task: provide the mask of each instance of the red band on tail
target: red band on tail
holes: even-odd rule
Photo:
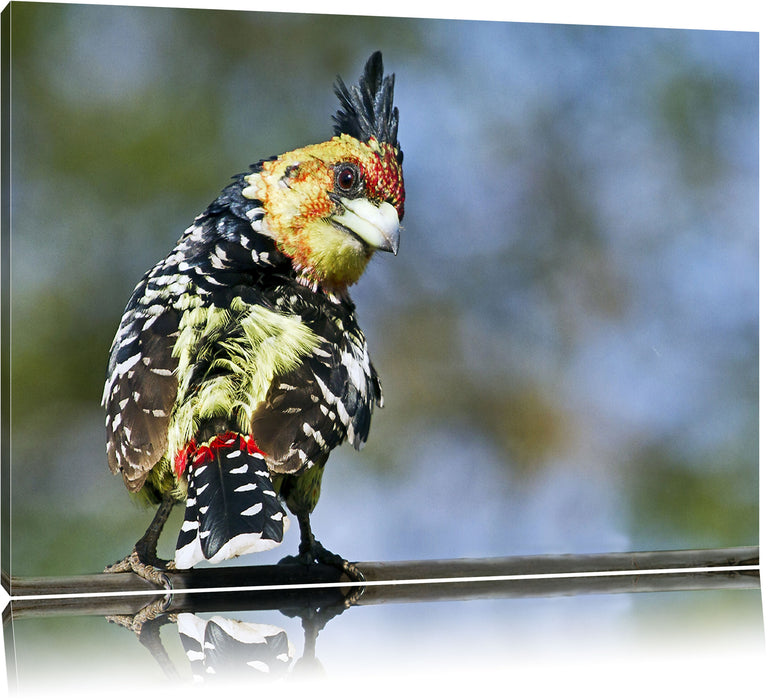
[[[198,445],[193,438],[176,454],[174,467],[176,475],[181,478],[188,464],[196,467],[215,459],[217,452],[224,448],[235,447],[239,439],[239,449],[253,455],[266,455],[266,453],[259,449],[251,436],[245,436],[232,432],[226,432],[212,438],[208,443]]]

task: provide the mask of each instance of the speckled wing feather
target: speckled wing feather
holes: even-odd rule
[[[287,264],[269,240],[255,232],[251,225],[261,220],[262,211],[256,202],[249,202],[241,196],[241,175],[237,177],[185,232],[169,255],[148,271],[135,289],[126,307],[112,345],[102,403],[106,409],[107,453],[111,472],[121,472],[128,489],[134,493],[141,489],[149,472],[164,455],[167,448],[169,420],[176,397],[178,360],[173,353],[184,308],[192,303],[226,306],[234,296],[255,288],[263,270]]]
[[[180,315],[175,309],[159,305],[147,307],[143,302],[150,294],[162,263],[152,269],[136,289],[128,304],[112,347],[103,401],[106,410],[107,450],[109,466],[113,473],[120,471],[129,490],[136,493],[143,485],[148,473],[164,454],[167,447],[167,429],[170,412],[176,395],[177,381],[174,372],[177,365],[172,352],[177,335]],[[149,316],[149,308],[154,310]]]
[[[267,454],[268,463],[274,473],[297,473],[315,464],[346,439],[358,449],[367,439],[374,405],[382,406],[382,394],[379,379],[369,357],[365,339],[356,322],[352,305],[349,299],[323,305],[307,305],[301,292],[290,297],[298,314],[323,341],[293,370],[275,378],[264,401],[257,407],[252,416],[252,433],[257,445]]]

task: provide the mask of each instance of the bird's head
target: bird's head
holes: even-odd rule
[[[328,289],[342,288],[357,282],[376,249],[397,253],[399,242],[399,224],[404,212],[404,188],[402,170],[402,152],[397,140],[398,111],[393,105],[393,75],[383,78],[382,60],[378,51],[368,61],[359,85],[348,89],[340,78],[334,88],[343,107],[334,117],[336,135],[329,141],[297,149],[262,163],[257,171],[245,176],[244,197],[260,202],[261,217],[254,224],[262,233],[274,239],[278,250],[290,258],[297,273],[304,279]]]

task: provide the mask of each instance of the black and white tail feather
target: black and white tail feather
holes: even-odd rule
[[[285,631],[272,625],[244,622],[217,616],[207,620],[190,613],[180,613],[176,618],[180,640],[191,666],[194,679],[199,682],[211,677],[218,676],[232,678],[236,675],[261,673],[270,676],[283,675],[288,671],[295,655],[295,650]]]
[[[279,545],[290,522],[273,487],[265,460],[261,453],[251,450],[239,436],[234,435],[203,452],[204,458],[191,459],[186,471],[188,488],[184,521],[179,534],[175,555],[175,566],[179,569],[187,569],[204,560],[215,563],[244,554],[265,551]]]

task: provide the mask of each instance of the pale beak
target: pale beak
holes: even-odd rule
[[[399,218],[395,207],[386,201],[376,206],[364,197],[355,200],[341,199],[341,203],[345,209],[344,213],[332,216],[332,219],[346,228],[368,245],[376,249],[392,252],[397,255],[399,244]]]

